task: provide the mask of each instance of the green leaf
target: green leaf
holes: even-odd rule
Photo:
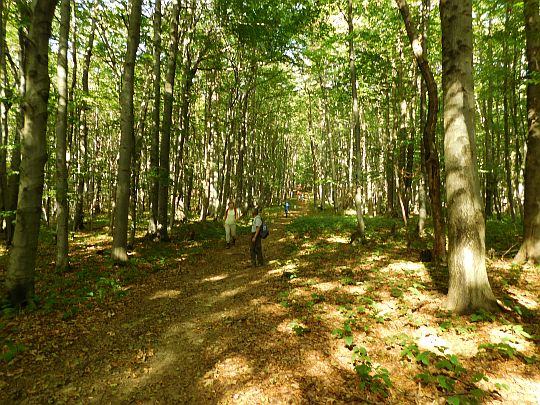
[[[362,364],[355,366],[355,370],[358,376],[359,376],[363,379],[367,379],[368,378],[371,371],[372,370],[371,367],[366,364]]]
[[[431,356],[432,356],[431,352],[427,351],[424,351],[424,352],[417,354],[415,358],[416,358],[416,360],[422,363],[427,366],[429,366],[431,362]]]
[[[459,396],[452,396],[447,399],[448,404],[453,405],[459,405],[461,402],[461,400]]]
[[[344,336],[343,338],[345,342],[346,346],[352,346],[353,344],[353,336],[349,335],[348,336]]]
[[[452,391],[455,384],[455,381],[450,378],[447,377],[442,375],[439,375],[435,377],[440,387],[447,391]]]

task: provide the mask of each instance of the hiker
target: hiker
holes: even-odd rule
[[[232,244],[235,245],[236,237],[236,221],[238,217],[238,213],[236,208],[234,202],[230,201],[227,209],[224,216],[224,225],[226,236],[226,249],[230,248],[231,238],[232,240]]]
[[[252,221],[250,245],[251,261],[252,267],[263,266],[264,264],[262,252],[262,243],[261,230],[263,222],[259,214],[259,208],[254,208],[252,212],[253,219]]]
[[[285,212],[285,216],[288,217],[289,209],[290,206],[288,200],[285,200],[284,208]]]

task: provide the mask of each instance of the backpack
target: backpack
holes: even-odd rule
[[[264,220],[262,220],[262,223],[260,232],[261,238],[263,238],[264,239],[268,237],[269,233],[269,231],[268,226]]]

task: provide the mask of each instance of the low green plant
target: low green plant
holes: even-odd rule
[[[392,385],[388,370],[380,366],[375,366],[365,347],[354,346],[352,356],[352,360],[354,367],[356,373],[360,379],[359,388],[363,390],[368,390],[374,393],[386,396],[388,395],[388,390]]]
[[[9,340],[3,343],[1,348],[0,357],[0,361],[8,363],[14,359],[16,355],[25,351],[26,349],[24,345],[19,343],[15,343]]]
[[[515,358],[519,358],[528,364],[534,364],[538,362],[537,356],[527,356],[520,352],[519,350],[505,342],[501,342],[499,343],[483,343],[478,346],[479,350],[483,350],[487,351],[495,352],[504,357],[511,359]]]
[[[483,310],[481,310],[471,315],[470,318],[471,322],[494,322],[496,318],[494,314],[488,312]]]
[[[448,354],[445,347],[437,347],[438,353],[427,350],[421,351],[413,339],[402,335],[400,335],[393,341],[398,343],[402,346],[401,357],[414,360],[420,367],[422,371],[413,376],[415,380],[425,385],[435,387],[448,395],[447,400],[448,404],[462,404],[479,403],[482,399],[490,394],[488,391],[483,390],[475,385],[482,380],[488,381],[487,375],[480,373],[472,373],[463,366],[458,356],[454,354]],[[460,384],[459,393],[456,393],[458,383]]]
[[[309,329],[300,324],[298,321],[294,320],[290,323],[290,325],[291,329],[295,332],[296,336],[301,336],[305,334],[305,333],[309,331]]]

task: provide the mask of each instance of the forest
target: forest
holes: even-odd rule
[[[0,404],[136,403],[245,404],[409,403],[414,404],[540,404],[540,0],[99,0],[0,0]],[[260,217],[270,236],[261,239]],[[261,243],[264,258],[254,255]]]

